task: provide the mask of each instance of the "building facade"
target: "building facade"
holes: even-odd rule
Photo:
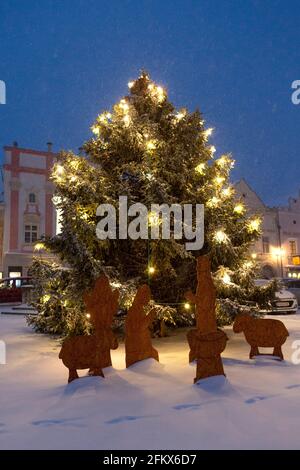
[[[55,156],[51,149],[51,144],[48,144],[47,152],[21,148],[16,143],[12,146],[4,147],[3,182],[4,188],[4,199],[2,247],[2,262],[1,271],[3,277],[26,276],[34,254],[36,255],[35,248],[38,240],[44,235],[54,236],[56,229],[56,211],[52,201],[54,189],[53,183],[49,180],[50,170],[54,162]],[[38,256],[51,257],[46,253],[40,252]]]
[[[262,275],[267,278],[278,277],[287,277],[300,278],[300,191],[298,197],[289,199],[287,206],[268,208],[246,181],[243,179],[235,185],[237,197],[244,201],[249,209],[250,214],[262,215],[262,235],[258,241],[252,246],[252,256],[257,259],[261,267]]]

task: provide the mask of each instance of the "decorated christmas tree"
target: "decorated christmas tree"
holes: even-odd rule
[[[29,321],[40,331],[70,334],[89,330],[89,322],[85,315],[82,295],[102,272],[106,273],[121,292],[121,310],[126,313],[138,285],[148,282],[161,319],[181,325],[192,321],[192,306],[185,301],[184,293],[195,286],[196,280],[195,258],[202,254],[209,254],[218,294],[218,316],[223,323],[230,321],[243,305],[252,301],[264,307],[275,288],[256,288],[253,282],[257,269],[255,262],[249,255],[249,247],[260,235],[260,216],[249,216],[243,202],[236,199],[234,188],[230,181],[230,172],[235,163],[230,155],[219,155],[209,140],[213,130],[205,127],[203,116],[197,111],[191,113],[184,109],[177,110],[168,99],[166,90],[152,81],[144,71],[138,79],[128,84],[130,93],[113,107],[98,116],[92,128],[95,137],[84,144],[85,156],[77,156],[70,152],[61,152],[53,169],[52,178],[56,188],[55,202],[60,212],[61,232],[53,238],[43,240],[43,248],[57,255],[57,264],[36,259],[31,270],[36,283],[34,304],[40,314]],[[127,196],[128,204],[141,203],[148,207],[152,204],[203,204],[205,217],[204,244],[200,250],[186,250],[185,238],[179,239],[171,235],[170,239],[137,239],[99,239],[95,231],[98,222],[97,207],[101,204],[112,204],[117,210],[120,196]],[[148,223],[150,229],[161,224],[161,220],[149,212]],[[121,222],[117,220],[118,229]]]

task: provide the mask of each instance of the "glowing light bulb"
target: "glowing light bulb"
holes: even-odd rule
[[[236,205],[233,210],[234,210],[234,212],[238,214],[242,214],[243,213],[245,209],[243,205],[243,204],[240,203]]]
[[[86,318],[90,319],[91,316],[88,312],[86,315]]]
[[[47,303],[51,298],[52,297],[48,294],[45,295],[41,297],[41,301],[44,303]]]
[[[251,255],[252,259],[257,259],[257,253],[252,253]]]
[[[154,274],[155,270],[156,269],[152,266],[149,266],[148,269],[148,273],[150,274]]]
[[[231,196],[233,192],[233,188],[229,187],[225,188],[222,190],[222,194],[224,197],[228,197]]]
[[[248,224],[248,228],[250,232],[254,232],[259,230],[261,224],[261,220],[258,218],[251,220]]]
[[[96,135],[99,135],[100,131],[99,127],[95,125],[91,127],[92,132]]]
[[[220,157],[220,158],[216,160],[216,164],[220,167],[223,168],[228,166],[229,168],[233,168],[235,162],[231,158],[226,155],[224,155]]]
[[[191,306],[190,305],[190,304],[186,302],[184,305],[184,308],[187,310],[189,310]]]
[[[218,176],[214,178],[215,183],[219,186],[225,181],[225,177],[219,176]]]
[[[131,120],[129,115],[127,113],[123,118],[124,123],[127,128],[130,124]]]
[[[219,231],[216,231],[213,238],[218,243],[224,243],[228,242],[229,239],[226,233],[222,230],[217,230]]]
[[[134,85],[135,82],[133,81],[129,81],[128,84],[128,88],[131,89]]]
[[[183,111],[179,112],[175,115],[176,120],[179,121],[183,119],[186,115],[186,113],[183,109]]]
[[[61,176],[64,172],[64,167],[62,165],[58,164],[56,165],[54,170],[56,175],[59,176]]]
[[[226,272],[225,272],[222,277],[222,280],[224,284],[229,285],[232,283],[231,280],[231,279],[230,275]]]
[[[220,199],[217,197],[216,196],[212,197],[207,203],[208,208],[209,207],[213,207],[217,206],[220,202]]]
[[[153,140],[149,140],[146,144],[146,146],[147,150],[151,150],[150,151],[155,149],[156,147],[155,141]]]
[[[149,225],[151,226],[158,226],[160,221],[159,215],[155,212],[151,212],[151,214],[150,212],[148,217]]]
[[[247,270],[248,269],[252,268],[253,266],[253,262],[251,261],[245,261],[243,264],[243,268]]]
[[[208,137],[212,135],[213,131],[213,128],[209,128],[205,130],[204,133],[204,138],[207,139],[208,139]]]
[[[129,106],[125,99],[121,99],[119,105],[119,106],[125,114],[126,113],[127,113],[129,109]]]
[[[205,173],[205,169],[206,167],[205,163],[201,163],[199,164],[195,167],[195,171],[200,174],[203,175]]]
[[[45,249],[46,248],[44,244],[45,243],[39,242],[35,244],[34,247],[34,251],[40,251]]]

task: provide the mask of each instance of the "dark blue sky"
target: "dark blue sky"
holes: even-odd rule
[[[141,68],[146,68],[155,80],[167,87],[171,99],[177,106],[187,106],[191,111],[198,106],[204,114],[208,125],[216,128],[212,142],[219,152],[231,152],[237,161],[234,178],[245,177],[268,204],[283,203],[289,195],[296,195],[300,186],[299,158],[300,154],[300,105],[296,106],[291,103],[291,82],[300,78],[300,2],[295,0],[231,0],[199,0],[195,1],[163,0],[0,0],[0,79],[7,83],[7,105],[0,105],[0,147],[16,140],[23,146],[44,149],[48,140],[54,141],[55,151],[63,148],[76,150],[90,135],[89,127],[98,113],[108,107],[126,93],[128,80],[136,77]]]

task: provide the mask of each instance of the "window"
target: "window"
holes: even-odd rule
[[[297,245],[296,240],[289,240],[289,247],[290,255],[293,256],[297,254]]]
[[[8,269],[8,274],[9,278],[13,278],[11,279],[13,280],[9,281],[9,286],[14,287],[20,287],[21,285],[21,280],[19,279],[14,279],[22,276],[22,267],[20,266],[9,266]]]
[[[25,225],[25,229],[24,238],[25,243],[33,243],[37,241],[38,237],[37,225]]]
[[[29,196],[29,203],[36,203],[36,195],[34,193],[30,193]]]
[[[270,253],[270,244],[269,237],[263,236],[262,239],[263,253],[267,253],[266,254]]]

